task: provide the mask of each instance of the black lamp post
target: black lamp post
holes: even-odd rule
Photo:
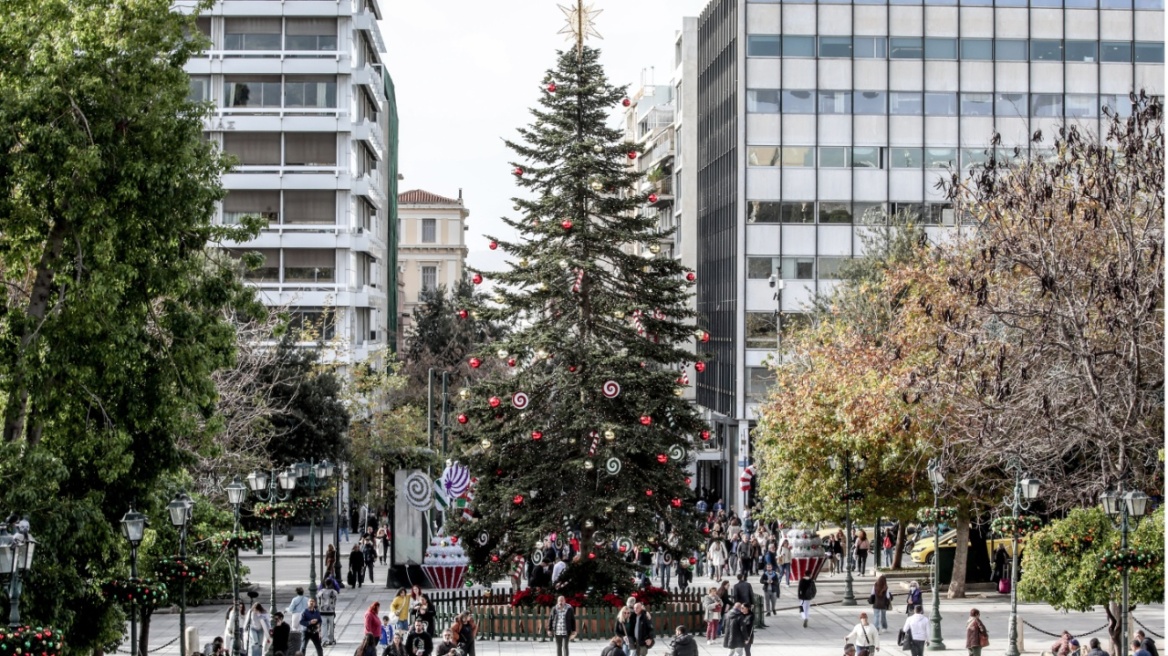
[[[147,521],[145,515],[136,512],[131,505],[130,510],[124,515],[121,521],[122,533],[131,546],[131,579],[137,579],[137,550],[143,539]],[[137,646],[137,617],[138,609],[136,599],[131,605],[130,617],[131,621],[131,656],[139,656]]]
[[[14,628],[20,627],[19,599],[22,591],[21,572],[30,569],[37,542],[30,534],[27,518],[10,524],[0,524],[0,573],[5,573],[10,575],[8,591],[10,607],[9,627]],[[15,529],[15,534],[9,532],[9,528]]]
[[[193,506],[191,498],[184,492],[178,492],[167,507],[171,522],[179,534],[179,558],[185,568],[187,530],[190,522]],[[180,656],[187,656],[186,645],[186,624],[185,620],[186,600],[186,577],[181,577],[180,616]]]
[[[313,460],[298,463],[292,466],[296,469],[299,478],[307,478],[310,496],[315,497],[318,479],[322,481],[332,476],[333,472],[333,466],[327,459],[317,463]],[[310,598],[315,598],[317,590],[316,579],[315,548],[314,536],[316,511],[310,507],[309,515],[310,525],[309,541],[310,547],[310,569],[309,592]]]
[[[927,471],[934,495],[934,533],[932,609],[930,621],[931,625],[931,636],[928,649],[932,651],[937,650],[946,650],[942,639],[939,590],[939,559],[939,495],[941,486],[944,480],[938,459],[930,459]]]
[[[1011,509],[1012,517],[1016,521],[1021,511],[1029,509],[1031,501],[1037,498],[1040,484],[1038,480],[1030,478],[1022,479],[1022,464],[1016,459],[1011,459],[1006,468],[1014,472],[1014,485],[1011,497],[1006,500]],[[1011,585],[1011,608],[1008,625],[1008,642],[1006,656],[1020,656],[1017,641],[1017,584],[1019,564],[1018,533],[1014,530],[1011,537],[1012,554],[1010,579]]]
[[[251,490],[261,501],[274,503],[288,499],[296,485],[297,475],[294,468],[290,467],[278,473],[273,469],[270,476],[267,472],[256,470],[247,476],[247,485]],[[271,519],[271,584],[270,607],[275,613],[276,603],[276,518],[274,515]]]
[[[242,654],[242,637],[240,628],[239,605],[239,549],[237,543],[234,553],[233,590],[233,601],[232,652],[235,656]],[[234,518],[234,533],[238,536],[239,528],[240,507],[246,497],[247,489],[237,475],[231,483],[224,487],[228,497],[229,503],[233,506]]]
[[[1110,520],[1121,530],[1121,549],[1126,552],[1128,545],[1128,535],[1133,523],[1137,525],[1147,512],[1148,497],[1142,491],[1130,491],[1125,494],[1121,485],[1119,492],[1107,491],[1100,496],[1101,503]],[[1122,575],[1122,587],[1120,629],[1120,648],[1126,653],[1129,646],[1128,630],[1129,616],[1129,568],[1124,567]]]
[[[853,606],[857,605],[853,590],[853,580],[852,569],[850,564],[852,556],[852,527],[850,513],[850,503],[853,497],[853,492],[850,486],[850,478],[853,467],[858,472],[863,470],[866,465],[866,461],[863,457],[853,460],[851,452],[846,452],[842,463],[833,456],[829,458],[829,464],[833,469],[837,470],[842,466],[845,478],[845,483],[843,495],[845,503],[845,562],[846,570],[844,596],[841,605],[846,606]]]

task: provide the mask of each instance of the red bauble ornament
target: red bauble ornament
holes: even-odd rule
[[[515,167],[517,168],[513,169],[513,174],[518,177],[522,177],[524,173],[524,169],[521,167]]]
[[[458,317],[461,319],[466,319],[470,316],[468,311],[464,309],[460,309],[458,312]]]
[[[697,372],[700,373],[704,372],[706,368],[706,364],[700,361],[695,363],[694,367]]]
[[[703,331],[700,337],[700,341],[704,343],[708,343],[710,340],[710,335],[707,331]]]
[[[531,435],[532,439],[537,441],[542,439],[543,435],[541,431],[535,430],[537,431],[532,431]]]
[[[516,505],[521,505],[524,500],[524,499],[523,495],[515,495],[513,498],[513,503]]]
[[[703,527],[702,530],[703,534],[709,534],[710,530],[708,527]]]
[[[668,456],[665,454],[659,454],[656,456],[656,460],[661,464],[665,464],[668,460]]]
[[[708,430],[702,430],[701,433],[701,439],[705,441],[710,439],[710,431]]]
[[[483,281],[483,276],[479,273],[475,273],[473,277],[472,278],[472,282],[477,285],[482,283]]]
[[[680,508],[682,504],[682,503],[681,499],[677,498],[672,498],[670,504],[675,508]]]
[[[458,414],[457,419],[458,423],[462,424],[466,424],[467,423],[469,419],[468,418],[465,414]]]
[[[570,373],[575,373],[577,369],[578,368],[574,365],[569,365],[568,369]]]
[[[588,557],[590,559],[595,559],[596,556],[595,553],[591,552],[589,552]]]
[[[516,367],[517,362],[515,358],[509,358],[507,361],[508,366],[512,367]]]
[[[697,563],[697,559],[693,557],[690,557],[689,559],[689,563],[692,565],[694,565]]]
[[[489,400],[489,404],[491,408],[496,408],[500,405],[501,401],[498,397],[492,396]]]
[[[626,552],[627,551],[627,547],[624,545],[620,545],[618,548],[618,550],[622,553]]]
[[[646,496],[653,496],[653,490],[651,489],[647,489],[645,492]]]
[[[695,273],[691,271],[686,274],[686,280],[690,282],[695,282],[697,277]]]
[[[496,250],[498,247],[498,243],[495,241],[491,241],[488,246],[490,250]]]
[[[502,476],[503,474],[503,470],[499,469],[496,469],[495,474],[497,476]]]
[[[565,230],[571,230],[573,226],[573,223],[569,220],[565,220],[561,223],[561,227]]]
[[[630,99],[626,97],[627,98],[623,98],[621,102],[622,106],[626,107],[630,107],[632,103]]]
[[[690,477],[686,477],[684,480],[684,482],[687,486],[691,484],[692,483],[692,479]]]
[[[648,415],[640,416],[640,423],[645,426],[649,426],[652,422],[652,418]]]
[[[649,203],[655,203],[657,202],[659,198],[655,193],[651,193],[650,195],[649,193],[648,199]]]
[[[494,554],[492,554],[491,559],[491,561],[496,563],[499,562],[499,558],[498,555]]]
[[[636,151],[632,151],[628,152],[628,158],[631,160],[635,160],[637,156],[637,155]]]
[[[549,83],[546,88],[549,93],[553,93],[557,90],[557,86],[553,83]]]
[[[469,360],[469,364],[471,368],[476,369],[481,366],[481,361],[478,357],[473,357]]]

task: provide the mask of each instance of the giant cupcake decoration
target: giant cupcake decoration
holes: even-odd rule
[[[457,589],[463,586],[469,562],[462,547],[457,544],[457,537],[448,537],[440,535],[431,539],[430,544],[425,553],[422,568],[435,589]]]
[[[821,538],[809,529],[796,528],[788,531],[786,537],[792,549],[792,578],[797,579],[802,579],[805,573],[810,572],[811,578],[816,579],[827,559]]]

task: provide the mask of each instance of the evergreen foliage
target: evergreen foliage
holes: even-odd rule
[[[705,428],[692,407],[679,396],[683,367],[695,357],[683,348],[694,340],[688,274],[676,260],[633,255],[635,247],[661,238],[655,220],[640,212],[649,199],[628,192],[640,177],[626,165],[635,145],[622,141],[620,131],[606,126],[611,110],[619,105],[625,91],[608,83],[593,48],[563,53],[543,82],[549,88],[533,111],[534,123],[519,131],[523,142],[507,142],[517,156],[515,181],[528,195],[513,200],[522,217],[503,219],[520,237],[497,242],[513,258],[511,270],[486,275],[495,286],[494,304],[477,307],[480,317],[514,326],[514,332],[474,354],[479,360],[516,363],[474,384],[458,410],[467,422],[455,427],[464,460],[478,480],[475,492],[476,520],[454,523],[480,582],[507,576],[517,556],[530,556],[538,540],[573,529],[581,531],[581,560],[572,566],[593,575],[568,578],[577,587],[628,589],[635,569],[613,543],[646,545],[663,538],[676,557],[687,557],[698,542],[684,469],[693,437]],[[607,382],[619,384],[621,394],[609,399],[603,392]],[[525,410],[516,408],[512,400],[522,392],[531,399]],[[661,521],[670,523],[673,536],[659,530]]]

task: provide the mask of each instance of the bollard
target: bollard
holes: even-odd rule
[[[198,629],[195,627],[187,627],[186,633],[183,637],[186,647],[185,653],[189,655],[200,653],[202,650],[202,646],[199,642],[199,638]]]

